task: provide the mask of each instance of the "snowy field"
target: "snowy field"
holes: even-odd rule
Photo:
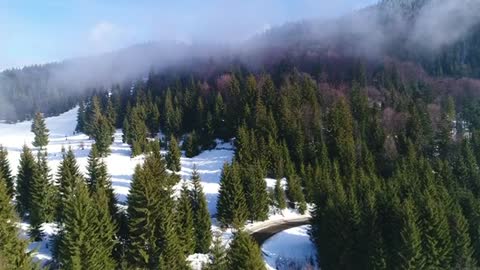
[[[61,149],[71,147],[74,151],[80,169],[85,175],[88,157],[93,141],[83,134],[75,134],[77,109],[73,109],[65,113],[55,117],[46,118],[46,124],[50,132],[49,143],[47,147],[49,167],[51,168],[51,174],[55,177],[59,165],[62,160]],[[231,162],[234,154],[233,144],[218,141],[215,149],[203,152],[197,156],[192,158],[181,157],[181,170],[178,174],[185,180],[189,179],[195,166],[201,177],[204,190],[207,198],[209,211],[213,217],[216,213],[216,206],[221,170],[225,162]],[[144,156],[130,158],[130,149],[128,145],[123,143],[121,130],[116,130],[114,142],[111,147],[111,154],[105,158],[112,181],[113,188],[120,203],[125,204],[129,191],[133,172],[136,165],[143,162]],[[33,149],[31,143],[35,135],[30,132],[31,120],[14,124],[8,124],[0,123],[0,142],[8,151],[12,173],[16,176],[21,151],[24,144]],[[36,251],[35,259],[45,262],[51,259],[48,240],[57,232],[55,224],[44,224],[43,228],[46,236],[43,242],[35,242],[30,245],[30,249]],[[207,256],[203,254],[195,254],[188,257],[194,269],[199,269],[202,262],[207,261]],[[296,211],[285,210],[280,213],[271,213],[270,220],[277,220],[282,218],[300,216]],[[221,232],[225,243],[228,243],[232,235],[231,230]],[[21,222],[22,236],[26,237],[29,225]],[[273,188],[275,184],[275,179],[266,179],[268,188]],[[215,219],[212,218],[212,230],[220,232]],[[246,229],[257,224],[248,224]]]
[[[269,269],[276,269],[280,270],[293,269],[317,269],[314,263],[313,267],[311,262],[314,262],[316,255],[316,249],[314,245],[310,240],[308,233],[311,225],[306,225],[285,230],[273,236],[262,245],[262,253]]]

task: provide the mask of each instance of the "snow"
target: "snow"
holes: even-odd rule
[[[305,269],[309,262],[314,261],[316,257],[316,250],[315,246],[311,241],[308,232],[310,229],[310,225],[306,225],[288,229],[276,234],[267,240],[262,246],[262,253],[269,269],[299,269],[298,266],[300,266],[300,269]],[[291,267],[293,263],[296,267]]]
[[[48,163],[54,178],[62,158],[61,149],[71,147],[74,152],[81,171],[86,175],[86,169],[88,157],[93,141],[88,138],[85,134],[75,133],[76,122],[78,107],[57,116],[46,118],[46,125],[50,131],[49,144],[46,148],[48,152]],[[181,171],[177,173],[185,180],[189,179],[195,166],[200,175],[211,215],[215,217],[221,171],[224,164],[232,161],[234,154],[233,143],[217,140],[217,145],[214,149],[202,152],[194,158],[181,157]],[[144,159],[143,155],[134,158],[130,157],[130,147],[122,142],[122,130],[117,130],[114,135],[114,141],[111,147],[111,154],[104,159],[111,177],[113,189],[120,203],[125,205],[129,191],[132,177],[135,166],[142,163]],[[7,148],[9,156],[9,160],[13,174],[16,175],[23,144],[33,148],[31,144],[35,136],[30,132],[31,120],[14,124],[0,123],[0,144]],[[28,250],[35,250],[34,254],[35,259],[44,263],[51,259],[51,253],[49,249],[49,241],[57,232],[56,224],[44,224],[43,228],[45,235],[44,241],[31,243]],[[280,212],[272,212],[268,221],[274,221],[291,218],[302,217],[297,211],[291,209]],[[212,218],[212,231],[220,233],[224,243],[228,246],[233,234],[230,229],[224,230],[220,229],[215,218]],[[188,257],[194,269],[198,269],[209,258],[204,254],[195,254]],[[18,224],[22,230],[22,236],[27,237],[29,225],[25,223]],[[273,189],[275,185],[275,179],[265,179],[268,187]],[[252,228],[267,223],[261,222],[247,224],[246,229]],[[285,179],[282,179],[282,185],[285,185]],[[180,183],[177,188],[181,187]]]

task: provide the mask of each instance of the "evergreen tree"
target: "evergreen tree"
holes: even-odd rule
[[[17,179],[16,194],[17,207],[19,214],[23,217],[27,216],[30,212],[31,208],[32,193],[31,189],[36,168],[35,160],[31,151],[26,145],[24,145],[20,157],[20,161],[18,169]]]
[[[227,226],[232,225],[238,228],[242,227],[247,219],[247,207],[245,197],[238,170],[238,167],[235,163],[231,165],[225,164],[223,167],[222,173],[220,181],[220,186],[217,204],[217,211],[218,219],[223,226]]]
[[[400,268],[403,269],[422,269],[426,267],[426,261],[423,253],[421,239],[422,232],[420,231],[419,222],[415,207],[413,202],[410,198],[403,203],[403,211],[402,215],[403,217],[402,228],[400,232],[401,238],[401,243],[399,253],[401,263]]]
[[[264,179],[264,173],[261,167],[258,162],[256,164],[244,167],[241,173],[244,192],[246,197],[245,199],[247,203],[248,212],[248,216],[251,221],[262,221],[267,219],[268,213],[268,195],[266,183]]]
[[[75,156],[72,149],[70,147],[67,152],[64,154],[62,162],[60,164],[57,174],[56,183],[58,187],[59,192],[57,196],[58,205],[57,210],[57,220],[61,220],[62,215],[65,205],[67,198],[69,198],[73,190],[77,185],[77,182],[81,182],[84,181],[82,175],[79,170]]]
[[[277,179],[276,182],[274,190],[274,194],[276,205],[280,210],[282,210],[286,208],[285,192],[281,184],[281,179]]]
[[[182,146],[184,151],[185,151],[185,156],[190,158],[195,156],[199,154],[198,138],[194,130],[192,133],[188,134]]]
[[[117,204],[118,202],[113,190],[111,181],[106,164],[104,162],[99,155],[97,149],[96,144],[93,144],[90,153],[88,157],[87,172],[87,185],[90,192],[92,194],[96,193],[98,189],[103,189],[106,194],[108,198],[108,208],[112,217],[117,217],[118,209]]]
[[[77,181],[71,188],[70,192],[65,200],[62,218],[62,226],[57,238],[57,244],[55,253],[57,262],[62,269],[114,269],[114,264],[110,256],[112,251],[108,249],[109,245],[112,249],[114,244],[106,245],[105,240],[113,237],[111,228],[107,228],[109,224],[99,224],[107,220],[99,220],[100,215],[98,208],[93,202],[89,195],[88,189],[83,181]],[[95,202],[100,203],[104,211],[107,210],[105,200]]]
[[[55,198],[57,191],[55,186],[53,185],[49,167],[47,161],[47,153],[43,153],[39,151],[37,157],[37,164],[33,176],[31,186],[31,209],[29,218],[31,227],[30,236],[36,241],[41,240],[42,234],[41,229],[41,225],[46,222],[51,222],[54,220],[56,208],[55,202],[56,202]]]
[[[16,223],[18,218],[12,205],[11,204],[11,200],[3,179],[0,179],[0,220],[3,222],[0,222],[0,266],[3,269],[9,269],[30,270],[35,268],[31,261],[31,254],[26,252],[28,246],[28,242],[18,237],[19,232]]]
[[[7,189],[9,196],[13,198],[15,190],[14,189],[14,179],[11,172],[10,165],[8,159],[8,152],[6,148],[0,145],[0,179],[4,179]]]
[[[166,157],[167,164],[167,168],[174,172],[177,172],[181,170],[181,166],[180,162],[181,152],[179,147],[177,141],[173,135],[170,138],[169,146],[169,150]]]
[[[210,251],[210,262],[202,269],[209,270],[227,270],[228,263],[227,260],[227,252],[225,247],[222,242],[222,239],[220,235],[218,235],[214,237],[214,238],[212,247]]]
[[[263,260],[259,246],[254,241],[247,233],[242,231],[236,232],[227,254],[228,265],[228,269],[234,270],[247,269],[257,270],[266,269],[264,260]]]
[[[85,104],[82,100],[79,104],[79,108],[77,114],[77,124],[75,130],[77,132],[84,132],[85,126],[86,117]]]
[[[96,218],[93,223],[96,227],[96,232],[95,232],[98,242],[95,248],[96,255],[95,259],[99,266],[99,269],[116,269],[114,257],[113,258],[114,249],[117,243],[116,234],[118,228],[115,224],[114,216],[112,214],[111,196],[109,188],[99,184],[92,197],[96,207]]]
[[[192,203],[190,197],[190,192],[185,182],[181,190],[179,200],[178,198],[176,210],[177,222],[178,234],[181,245],[183,249],[183,253],[187,255],[193,254],[196,245],[195,240],[195,235],[194,224],[195,226],[192,207]]]
[[[31,132],[33,132],[35,136],[33,143],[32,143],[34,147],[38,147],[42,148],[47,146],[49,142],[48,135],[49,137],[49,131],[46,126],[45,121],[43,114],[38,112],[36,114],[31,127]]]
[[[200,176],[195,167],[192,173],[191,180],[193,187],[190,194],[193,212],[193,216],[195,232],[195,253],[206,253],[209,249],[212,240],[211,223],[210,215],[208,209],[208,205],[201,184]]]
[[[130,266],[134,268],[163,269],[182,269],[185,265],[185,259],[178,238],[173,214],[174,204],[172,197],[172,187],[176,183],[175,178],[167,174],[165,163],[163,159],[158,151],[153,151],[146,159],[143,166],[137,166],[134,174],[130,192],[128,196],[128,238],[127,255]]]

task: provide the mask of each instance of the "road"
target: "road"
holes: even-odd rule
[[[306,225],[310,223],[310,216],[308,215],[292,218],[287,218],[279,220],[269,221],[263,222],[249,228],[247,230],[260,246],[268,239],[277,233],[290,228]]]

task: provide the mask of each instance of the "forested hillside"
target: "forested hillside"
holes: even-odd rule
[[[246,223],[268,219],[270,209],[294,208],[301,214],[311,210],[311,237],[317,247],[320,267],[326,269],[443,269],[480,267],[480,133],[479,26],[473,17],[457,26],[464,34],[451,38],[422,36],[424,15],[433,20],[445,10],[433,12],[432,1],[409,0],[401,1],[386,0],[377,5],[336,21],[326,22],[326,26],[338,24],[336,30],[316,36],[321,27],[310,22],[289,25],[271,30],[256,40],[250,49],[220,58],[201,58],[149,72],[148,76],[91,88],[62,105],[64,109],[79,102],[77,129],[94,140],[86,178],[80,174],[72,151],[64,151],[55,185],[51,184],[42,151],[49,138],[41,113],[37,114],[32,129],[39,155],[36,159],[28,148],[24,147],[15,186],[8,168],[0,170],[0,198],[7,219],[15,219],[15,214],[7,200],[14,196],[19,215],[32,223],[31,238],[41,237],[38,228],[42,222],[57,221],[61,230],[54,242],[53,268],[80,269],[186,269],[185,258],[195,252],[211,254],[207,269],[264,269],[258,248],[242,229]],[[212,248],[211,222],[196,170],[191,175],[193,188],[183,185],[177,197],[174,188],[179,182],[181,149],[188,158],[215,147],[217,139],[234,142],[235,154],[232,163],[223,165],[215,219],[223,229],[232,228],[237,231],[228,253],[216,238]],[[110,155],[116,129],[122,129],[123,142],[130,146],[132,157],[145,155],[144,164],[136,166],[125,209],[118,209],[102,159]],[[4,257],[8,267],[29,267],[29,260],[0,247],[0,260]],[[9,245],[25,245],[11,237],[14,226],[9,223],[0,229]],[[264,178],[277,179],[276,187],[269,193]],[[464,0],[466,8],[475,10],[476,2]],[[363,21],[362,29],[346,26]],[[0,164],[7,151],[0,149]],[[367,37],[367,33],[379,34],[374,38]]]

